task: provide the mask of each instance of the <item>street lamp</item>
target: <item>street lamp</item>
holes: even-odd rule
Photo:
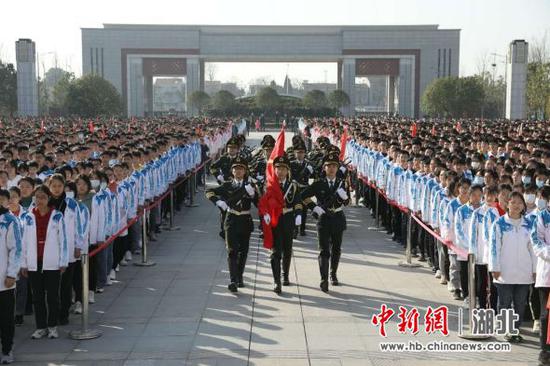
[[[40,60],[40,55],[46,56],[45,55],[55,54],[55,52],[51,51],[50,52],[36,53],[37,65],[37,96],[38,96],[37,100],[38,112],[40,116]],[[44,73],[45,75],[45,71],[44,69]]]
[[[505,64],[504,65],[505,73],[504,78],[504,82],[505,88],[503,104],[502,113],[503,111],[503,117],[505,117],[506,113],[506,103],[507,81],[507,67],[506,62],[507,58],[506,55],[504,55],[496,53],[491,54],[494,58],[493,62],[491,66],[493,67],[493,87],[495,83],[495,82],[497,63],[496,58],[498,57],[502,59],[499,63]]]

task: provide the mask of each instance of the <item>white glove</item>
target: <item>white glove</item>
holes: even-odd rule
[[[225,181],[224,180],[224,176],[220,174],[220,175],[217,176],[217,180],[221,182]]]
[[[347,200],[348,198],[347,192],[342,188],[339,188],[336,192],[342,200]]]
[[[228,207],[229,208],[226,202],[222,200],[218,200],[216,203],[216,207],[217,206],[221,209],[223,210],[221,211],[227,211]]]
[[[300,226],[302,222],[302,218],[301,215],[297,215],[295,219],[295,226]]]
[[[346,168],[345,166],[342,166],[338,169],[343,173],[345,173],[347,169]]]
[[[271,218],[269,214],[264,214],[263,218],[265,223],[268,225],[270,224],[271,220]]]
[[[319,206],[316,206],[313,210],[313,212],[317,214],[320,218],[320,216],[326,213],[324,209]]]
[[[255,193],[255,191],[253,187],[249,184],[246,184],[244,187],[246,191],[250,197],[254,197]]]
[[[313,167],[311,165],[307,165],[306,169],[310,172],[311,175],[313,172]]]
[[[258,175],[257,178],[258,181],[263,181],[264,180],[264,176]]]

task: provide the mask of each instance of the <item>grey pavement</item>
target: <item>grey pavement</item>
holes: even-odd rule
[[[228,276],[224,243],[218,236],[219,218],[217,208],[206,200],[202,191],[198,196],[199,207],[183,209],[174,219],[181,231],[162,232],[158,241],[150,245],[151,259],[157,263],[155,267],[143,268],[130,265],[121,269],[115,284],[96,296],[96,304],[91,305],[90,321],[92,327],[103,331],[103,337],[80,342],[67,337],[70,330],[78,328],[79,318],[73,315],[69,326],[60,327],[60,340],[30,340],[34,322],[32,317],[26,317],[24,326],[16,329],[15,357],[21,365],[115,365],[139,366],[160,365],[309,365],[322,366],[381,365],[535,365],[538,352],[537,337],[530,332],[530,322],[522,330],[526,341],[520,345],[513,345],[511,352],[477,352],[462,353],[440,352],[381,352],[380,342],[397,342],[462,341],[457,335],[457,310],[461,303],[452,299],[445,286],[440,285],[428,268],[405,269],[397,265],[403,258],[403,249],[375,228],[367,209],[355,206],[345,209],[349,227],[344,236],[343,254],[339,274],[342,286],[332,287],[328,295],[319,290],[315,221],[309,216],[307,236],[294,241],[294,256],[291,277],[292,286],[284,288],[281,297],[273,293],[268,251],[263,248],[256,230],[252,236],[245,277],[246,287],[235,296],[226,290]],[[386,326],[387,338],[380,336],[377,327],[371,323],[372,316],[378,313],[383,303],[398,312],[398,306],[417,307],[420,313],[420,330],[417,335],[401,334],[397,331],[398,318],[396,313]],[[449,306],[449,336],[442,336],[439,332],[429,335],[423,332],[423,316],[427,306],[437,307],[441,305]],[[263,134],[251,134],[252,144],[257,143]]]

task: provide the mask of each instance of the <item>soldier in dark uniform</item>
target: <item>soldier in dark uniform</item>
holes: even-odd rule
[[[340,258],[343,233],[346,228],[346,219],[343,210],[343,206],[349,204],[349,190],[346,186],[345,181],[337,176],[337,172],[340,166],[339,156],[336,154],[329,154],[323,161],[323,169],[326,175],[325,178],[316,181],[302,192],[302,198],[307,206],[313,211],[314,217],[318,218],[317,226],[318,236],[318,241],[320,253],[318,257],[321,279],[320,287],[322,291],[328,292],[329,287],[328,283],[329,267],[330,264],[330,277],[332,285],[336,286],[339,284],[337,276],[337,271]],[[316,196],[317,204],[312,201],[312,196]]]
[[[251,174],[256,180],[259,186],[260,192],[263,192],[263,187],[265,182],[267,163],[275,144],[274,138],[270,135],[265,135],[263,140],[261,144],[263,153],[258,155],[255,160],[251,169]]]
[[[284,204],[283,211],[278,220],[277,226],[272,229],[273,233],[273,246],[271,256],[271,266],[275,285],[274,292],[278,294],[282,293],[281,284],[281,260],[282,258],[283,276],[283,285],[287,286],[290,285],[289,276],[292,255],[293,235],[295,226],[300,224],[302,206],[297,184],[290,179],[290,162],[286,156],[281,156],[274,159],[275,172],[284,197]],[[264,221],[269,224],[272,218],[266,213],[263,217]]]
[[[224,212],[226,213],[223,225],[225,236],[230,277],[230,283],[227,288],[232,292],[237,292],[237,287],[244,287],[243,277],[249,246],[250,236],[253,229],[253,223],[250,211],[252,202],[257,206],[258,198],[258,193],[254,184],[248,180],[247,174],[248,168],[246,160],[241,157],[236,157],[232,162],[231,167],[233,179],[215,188],[208,189],[206,193],[206,197]]]
[[[297,143],[294,147],[295,160],[291,161],[291,175],[294,181],[297,185],[300,193],[309,186],[309,179],[314,171],[313,167],[308,160],[305,159],[306,148],[303,141]],[[307,207],[304,206],[302,210],[301,216],[300,235],[305,237],[306,233],[305,229],[306,227]],[[296,227],[294,237],[296,239],[298,232],[298,227]]]
[[[230,180],[231,176],[231,171],[232,161],[238,156],[239,148],[239,142],[237,138],[233,137],[227,141],[226,148],[227,152],[221,156],[218,160],[211,164],[210,169],[210,174],[216,178],[218,184],[223,185],[223,183]],[[219,235],[223,240],[225,237],[224,222],[226,213],[222,210],[220,213],[220,230]]]

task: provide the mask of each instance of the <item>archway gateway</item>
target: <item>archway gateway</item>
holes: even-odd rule
[[[438,77],[458,76],[460,29],[439,29],[437,25],[391,26],[222,26],[200,25],[138,25],[104,24],[103,28],[82,28],[83,74],[96,73],[110,81],[121,92],[127,115],[132,116],[142,116],[152,111],[152,79],[158,76],[177,76],[186,78],[186,95],[204,88],[205,62],[336,62],[338,66],[338,87],[346,92],[352,101],[351,105],[343,110],[345,115],[356,114],[357,90],[356,78],[374,76],[384,78],[386,86],[385,90],[386,112],[417,117],[421,114],[419,101],[421,93],[432,80]],[[191,115],[197,111],[188,111]]]

